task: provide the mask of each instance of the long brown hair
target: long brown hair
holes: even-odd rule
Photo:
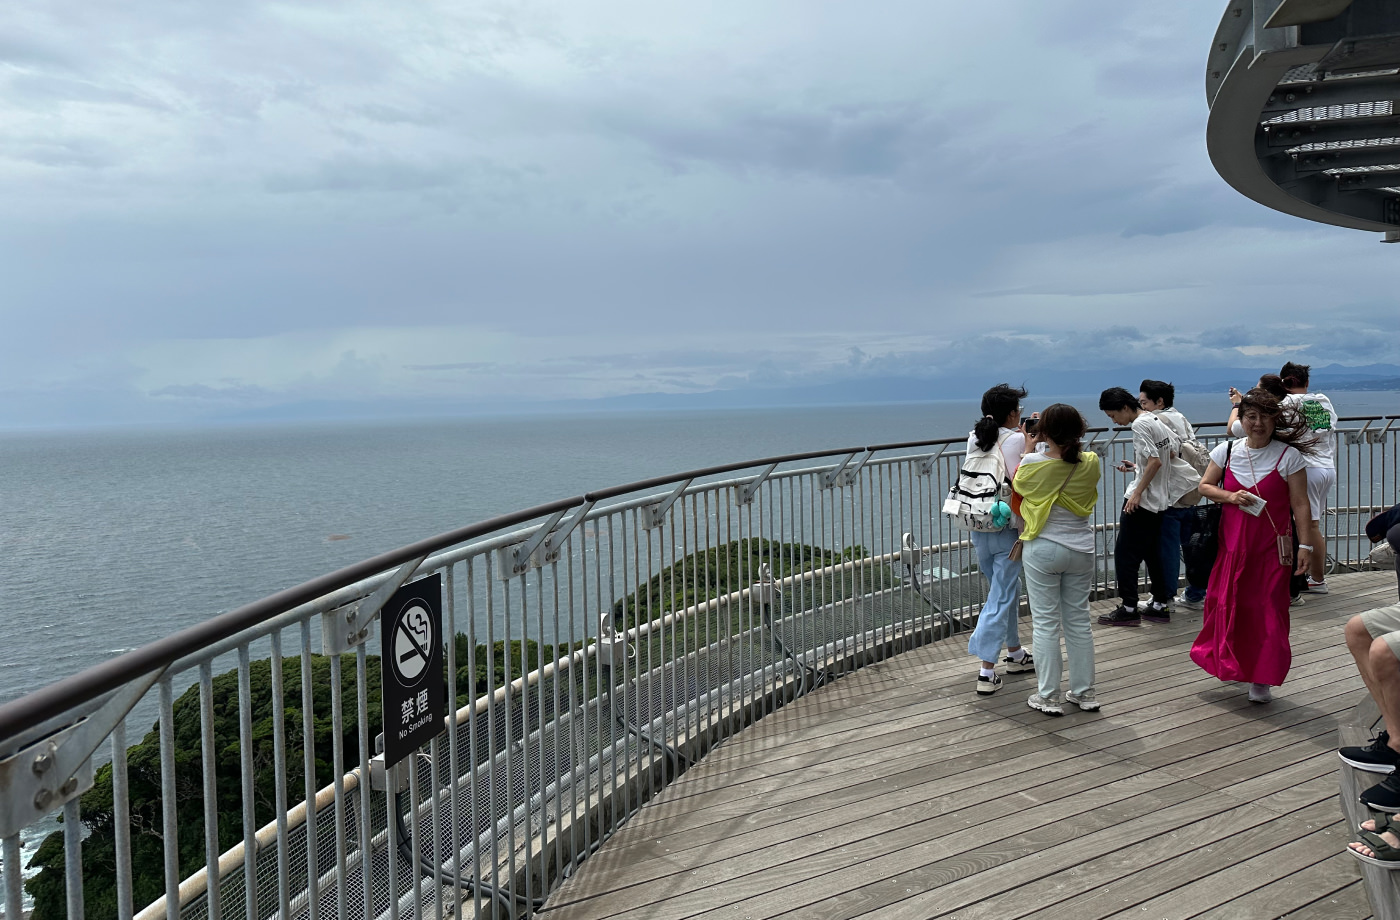
[[[1062,459],[1072,464],[1079,464],[1082,445],[1082,438],[1087,428],[1087,422],[1075,407],[1061,403],[1049,405],[1041,414],[1039,424],[1041,432],[1061,449]]]
[[[1293,406],[1282,406],[1278,398],[1268,390],[1261,387],[1256,387],[1249,390],[1241,400],[1240,407],[1241,420],[1248,409],[1254,409],[1262,414],[1274,417],[1275,426],[1272,438],[1296,449],[1307,456],[1317,453],[1316,437],[1307,423]]]

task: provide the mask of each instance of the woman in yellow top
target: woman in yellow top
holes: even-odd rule
[[[1021,497],[1020,514],[1024,520],[1022,561],[1032,619],[1034,656],[1039,690],[1028,698],[1029,707],[1050,715],[1062,715],[1060,637],[1062,630],[1068,659],[1070,689],[1063,699],[1088,712],[1100,709],[1094,691],[1094,655],[1089,600],[1095,567],[1095,536],[1091,520],[1098,498],[1101,459],[1093,452],[1080,449],[1087,422],[1074,407],[1055,403],[1042,412],[1036,432],[1027,435],[1026,453],[1014,476],[1013,487]]]

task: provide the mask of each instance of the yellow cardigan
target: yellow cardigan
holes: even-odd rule
[[[1020,513],[1025,523],[1020,539],[1027,541],[1035,539],[1043,528],[1053,505],[1059,504],[1080,517],[1091,515],[1098,500],[1098,485],[1100,477],[1100,458],[1093,451],[1080,451],[1080,461],[1071,473],[1065,461],[1052,459],[1020,464],[1014,477],[1013,488],[1021,497]]]

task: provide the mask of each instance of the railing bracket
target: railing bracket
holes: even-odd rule
[[[759,489],[777,468],[778,463],[774,462],[761,472],[758,476],[739,487],[737,491],[737,502],[741,505],[751,504]]]
[[[556,513],[524,542],[500,548],[497,552],[497,577],[504,581],[524,574],[530,570],[556,561],[563,539],[581,520],[583,515],[592,506],[593,502],[586,502],[571,521],[567,528],[556,535],[556,530],[569,509],[565,508]]]
[[[163,666],[130,683],[112,695],[97,711],[50,736],[21,749],[0,762],[0,788],[8,793],[0,798],[0,838],[10,837],[88,791],[94,784],[93,754],[150,688],[166,672]]]
[[[822,489],[829,489],[833,487],[840,475],[854,458],[855,454],[853,453],[848,455],[836,466],[824,473],[821,478]]]
[[[931,476],[935,472],[936,464],[946,450],[948,445],[944,445],[939,448],[938,452],[920,460],[918,466],[918,472],[920,476]]]
[[[367,640],[370,632],[369,625],[379,613],[382,607],[394,593],[408,581],[426,559],[426,555],[404,564],[370,596],[355,604],[330,611],[322,615],[323,654],[338,655],[349,651]]]
[[[691,484],[692,479],[685,479],[662,501],[647,506],[643,509],[644,515],[643,525],[646,529],[651,530],[661,526],[667,513],[674,504]]]

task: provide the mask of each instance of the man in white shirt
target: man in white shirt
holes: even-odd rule
[[[1188,543],[1194,528],[1195,513],[1192,508],[1179,508],[1174,505],[1164,510],[1160,542],[1165,586],[1175,604],[1194,609],[1202,609],[1206,591],[1205,587],[1187,586],[1183,596],[1175,597],[1179,586],[1182,561],[1182,546]],[[1151,412],[1177,436],[1179,442],[1196,439],[1194,428],[1181,412],[1174,407],[1174,387],[1171,383],[1152,379],[1145,379],[1140,383],[1139,404],[1142,409]],[[1199,474],[1191,468],[1185,481],[1177,485],[1183,495],[1199,483]]]
[[[1308,577],[1307,593],[1328,594],[1325,581],[1326,563],[1325,541],[1321,522],[1327,509],[1329,495],[1336,481],[1335,434],[1338,416],[1328,397],[1321,393],[1309,392],[1310,366],[1289,362],[1279,371],[1289,395],[1281,401],[1281,405],[1295,409],[1314,433],[1315,453],[1306,454],[1309,503],[1318,543],[1312,555]]]
[[[1102,625],[1137,627],[1143,619],[1163,623],[1169,622],[1171,594],[1167,593],[1160,547],[1162,514],[1182,493],[1173,497],[1170,491],[1174,459],[1178,462],[1179,441],[1170,429],[1152,414],[1142,410],[1136,397],[1124,388],[1116,387],[1102,391],[1099,407],[1117,425],[1132,428],[1134,459],[1117,465],[1119,472],[1137,472],[1126,491],[1114,551],[1119,605],[1112,613],[1097,618]],[[1146,562],[1153,600],[1139,608],[1139,568]]]

